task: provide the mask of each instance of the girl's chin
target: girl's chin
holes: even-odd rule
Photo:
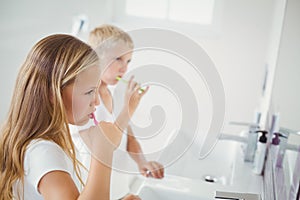
[[[89,122],[90,118],[85,118],[87,119],[83,119],[79,121],[75,121],[74,125],[80,126],[84,126],[85,125]]]

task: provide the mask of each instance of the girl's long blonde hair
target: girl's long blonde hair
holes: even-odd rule
[[[78,163],[76,159],[74,146],[71,137],[66,116],[64,104],[62,98],[62,90],[65,86],[74,82],[77,75],[88,67],[98,65],[99,61],[97,55],[90,46],[79,40],[71,36],[63,34],[56,34],[46,37],[41,40],[32,48],[20,70],[17,79],[7,119],[2,128],[0,138],[0,200],[6,200],[15,198],[12,190],[14,183],[19,180],[24,184],[24,170],[23,165],[25,152],[28,145],[32,140],[41,139],[52,141],[59,145],[71,159],[77,175],[80,181]]]

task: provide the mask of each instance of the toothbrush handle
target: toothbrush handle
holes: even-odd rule
[[[121,78],[122,77],[117,77],[115,78],[119,81],[123,81],[121,82],[128,84],[129,81],[126,80]],[[139,90],[140,92],[144,92],[145,90],[141,88]]]

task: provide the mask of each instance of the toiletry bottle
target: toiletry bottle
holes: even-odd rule
[[[259,141],[258,141],[256,153],[255,152],[254,165],[253,172],[259,175],[261,175],[264,166],[265,160],[266,151],[267,145],[267,138],[266,136],[268,132],[266,131],[256,131],[261,133],[261,136],[259,137]]]
[[[285,154],[288,138],[288,133],[280,132],[279,135],[280,142],[278,156],[277,155],[276,167],[282,168],[283,166],[283,162]]]
[[[275,168],[277,161],[278,154],[280,146],[279,145],[280,141],[279,136],[280,133],[278,132],[276,132],[272,135],[274,135],[272,139],[271,145],[270,148],[269,156],[271,157],[272,163],[273,168]]]

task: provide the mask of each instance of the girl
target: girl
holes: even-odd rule
[[[67,123],[78,125],[86,124],[93,115],[95,106],[99,104],[98,91],[101,73],[99,60],[97,54],[87,45],[81,41],[71,36],[62,34],[55,34],[41,40],[32,48],[20,70],[17,79],[10,108],[7,119],[2,129],[0,139],[0,200],[21,199],[30,199],[34,200],[45,199],[102,199],[109,200],[109,195],[111,168],[106,165],[111,163],[114,149],[119,145],[122,134],[118,128],[108,123],[101,123],[82,132],[83,135],[98,136],[99,140],[92,140],[93,151],[102,152],[102,157],[92,155],[88,177],[84,189],[80,191],[81,180],[79,168],[80,164],[76,158],[75,150]],[[135,82],[131,81],[127,88],[127,103],[119,123],[125,127],[143,95],[138,92],[139,88]]]

